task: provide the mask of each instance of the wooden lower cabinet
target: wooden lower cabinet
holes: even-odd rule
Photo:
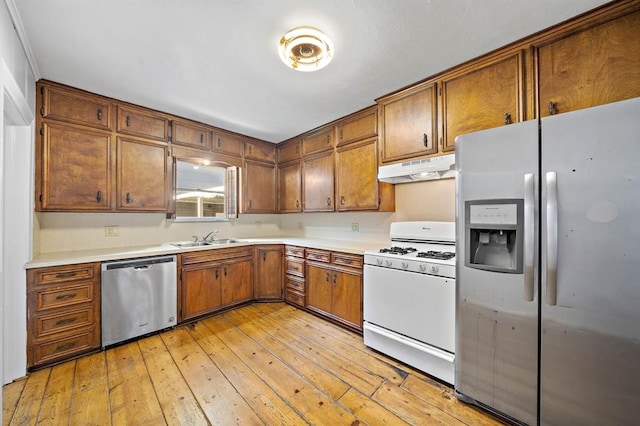
[[[306,306],[306,294],[305,271],[305,248],[299,246],[287,245],[285,248],[285,273],[284,298],[287,302],[303,308]]]
[[[216,249],[180,254],[180,268],[178,286],[179,322],[194,319],[221,309],[249,301],[253,299],[253,286],[252,273],[253,251],[252,247],[239,247],[226,249]]]
[[[283,296],[283,246],[278,245],[255,246],[255,268],[256,272],[254,293],[257,300],[282,300]]]
[[[100,349],[101,344],[100,323],[100,263],[88,263],[84,264],[27,269],[27,367],[32,368],[66,360],[85,353]]]
[[[310,310],[314,311],[358,331],[362,331],[362,256],[353,255],[335,252],[307,249],[306,274],[306,307]],[[323,261],[317,259],[329,257],[330,261]]]

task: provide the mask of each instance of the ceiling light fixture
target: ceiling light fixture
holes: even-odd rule
[[[312,27],[297,27],[285,34],[279,41],[279,53],[282,60],[286,65],[296,70],[305,72],[314,71],[324,68],[332,59],[334,52],[333,42],[323,33],[317,29]]]

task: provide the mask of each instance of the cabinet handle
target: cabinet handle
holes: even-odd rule
[[[253,208],[252,207],[252,200],[249,200],[249,209]]]
[[[507,112],[507,113],[504,114],[504,121],[505,125],[513,124],[512,123],[512,121],[511,114]]]
[[[127,115],[126,120],[126,126],[129,127],[130,127],[131,123],[131,120],[129,115]]]
[[[252,154],[252,145],[249,145],[249,154]]]
[[[327,206],[330,206],[331,204],[331,198],[329,197],[327,197]]]
[[[266,252],[263,252],[263,262],[266,261]]]
[[[548,107],[548,111],[550,115],[555,115],[558,111],[554,102],[549,102]]]
[[[200,138],[200,143],[202,144],[204,141],[204,134],[201,133]]]
[[[344,205],[345,203],[345,199],[343,195],[342,197],[341,195],[340,200],[341,205]]]
[[[224,275],[226,278],[227,274],[227,267],[224,267]]]
[[[68,342],[70,343],[63,344],[56,347],[56,351],[62,351],[70,349],[76,346],[76,342]]]
[[[296,208],[299,208],[299,200],[296,200]]]
[[[56,325],[60,326],[61,325],[65,325],[73,323],[76,321],[76,318],[69,318],[65,319],[57,320]]]
[[[335,285],[337,281],[337,274],[334,274],[333,277],[333,284]]]
[[[215,278],[218,279],[219,277],[219,269],[216,269],[215,272]]]
[[[129,204],[131,201],[131,196],[129,192],[127,192],[125,198],[126,203]]]
[[[328,283],[330,280],[330,276],[329,272],[326,272],[326,282]]]
[[[44,113],[45,113],[44,107],[41,107],[40,110],[40,114],[43,118],[44,117]]]
[[[78,295],[76,293],[72,293],[70,294],[66,294],[57,296],[56,299],[57,300],[69,300],[74,298]]]
[[[217,147],[220,148],[221,146],[221,139],[219,138],[217,138]]]
[[[425,134],[423,134],[423,143],[424,147],[428,147],[428,136],[425,132]]]
[[[97,119],[101,121],[102,119],[102,109],[98,109],[97,112]]]
[[[56,274],[56,278],[65,278],[72,277],[76,275],[76,272],[66,272],[62,273],[58,273]]]
[[[102,199],[102,195],[101,191],[97,191],[96,198],[97,203],[101,203]]]

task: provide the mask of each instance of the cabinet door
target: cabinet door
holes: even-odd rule
[[[429,84],[423,87],[422,85],[380,101],[381,127],[381,159],[383,163],[396,161],[408,158],[437,153],[438,147],[436,140],[436,84]]]
[[[336,199],[336,210],[341,211],[364,210],[377,210],[379,198],[377,175],[377,146],[376,139],[372,138],[361,143],[354,143],[338,149],[336,157],[337,194]]]
[[[302,148],[303,156],[307,156],[315,153],[334,149],[335,143],[334,126],[328,126],[307,135],[302,138]]]
[[[335,282],[332,295],[332,313],[346,322],[352,325],[358,329],[362,329],[362,278],[361,274],[345,272],[333,272],[333,279]]]
[[[222,306],[226,306],[250,300],[253,298],[253,291],[251,277],[251,269],[252,271],[251,259],[246,259],[225,264],[220,268],[222,277],[221,294],[221,300]]]
[[[164,141],[168,141],[169,128],[168,119],[162,116],[143,109],[137,109],[121,106],[117,106],[117,132],[121,133]]]
[[[212,143],[212,147],[213,151],[238,157],[242,157],[243,146],[243,142],[241,138],[233,135],[221,132],[216,132],[213,136]]]
[[[306,290],[307,302],[308,307],[317,309],[330,314],[332,310],[332,294],[333,280],[334,276],[331,270],[314,265],[307,264]]]
[[[112,143],[111,134],[91,129],[69,126],[57,123],[44,123],[42,129],[42,143],[40,168],[41,180],[41,192],[36,204],[40,210],[62,211],[66,210],[103,211],[111,210]]]
[[[111,105],[108,100],[100,97],[81,94],[77,92],[56,87],[40,86],[40,91],[42,98],[42,105],[40,109],[40,114],[43,118],[89,126],[107,130],[111,129]]]
[[[328,152],[311,158],[305,158],[303,164],[303,208],[305,212],[316,211],[334,211],[334,154],[332,150]]]
[[[280,165],[278,165],[278,179],[279,183],[278,187],[279,193],[279,212],[282,213],[302,212],[302,202],[301,198],[302,192],[302,180],[301,161],[296,161],[291,163]]]
[[[277,158],[278,162],[286,162],[299,159],[301,158],[301,143],[299,139],[294,139],[277,145]]]
[[[640,10],[626,16],[616,19],[537,47],[539,96],[539,116],[544,117],[552,114],[572,111],[640,96],[640,39],[638,28],[640,28]]]
[[[275,163],[276,151],[274,145],[265,142],[251,141],[245,141],[245,148],[244,152],[245,158],[251,158],[256,160],[268,162]]]
[[[170,177],[168,170],[168,148],[166,144],[129,140],[118,137],[117,164],[117,209],[123,211],[167,211],[168,205],[168,192]]]
[[[367,138],[373,137],[377,135],[377,119],[378,113],[377,108],[372,108],[365,113],[359,114],[344,121],[338,124],[338,137],[337,146],[339,146]]]
[[[172,143],[188,146],[207,151],[210,150],[210,135],[209,130],[207,127],[188,122],[174,120],[172,123]]]
[[[276,185],[276,174],[275,165],[271,164],[257,162],[246,160],[245,165],[244,196],[244,213],[276,213],[276,195],[275,191]]]
[[[183,269],[181,276],[181,307],[180,311],[181,321],[199,316],[213,311],[217,309],[221,306],[221,282],[220,267],[216,266],[203,266],[195,269]]]
[[[265,246],[256,248],[256,256],[255,260],[257,273],[255,279],[255,299],[282,299],[283,293],[283,250],[282,246]]]
[[[466,73],[443,80],[442,85],[443,111],[443,151],[455,151],[455,137],[463,134],[500,126],[521,121],[523,114],[524,91],[522,64],[523,51],[514,55],[506,57]]]

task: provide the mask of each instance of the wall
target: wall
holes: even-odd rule
[[[129,213],[37,213],[34,225],[34,236],[37,240],[33,247],[39,246],[41,253],[89,249],[100,249],[141,245],[152,245],[170,242],[191,240],[194,234],[201,238],[213,229],[218,230],[220,238],[233,237],[240,238],[290,236],[304,236],[312,238],[330,238],[343,240],[376,241],[385,242],[388,238],[390,223],[394,221],[421,220],[444,221],[454,221],[454,179],[396,185],[396,213],[363,212],[287,214],[279,215],[240,215],[239,219],[226,222],[176,222],[168,220],[161,214]],[[106,237],[104,227],[118,225],[119,237]],[[359,232],[351,231],[354,223],[358,224]]]
[[[12,0],[6,0],[0,7],[0,97],[0,158],[1,171],[0,200],[0,230],[2,243],[0,257],[0,307],[2,311],[0,318],[0,330],[2,337],[2,360],[1,364],[3,385],[26,374],[26,279],[24,265],[30,259],[32,235],[33,154],[34,138],[35,82],[37,73],[32,70],[21,40],[14,26],[20,27],[20,23],[13,23],[10,10],[16,10]]]

